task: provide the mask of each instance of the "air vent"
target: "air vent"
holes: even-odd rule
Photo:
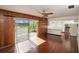
[[[70,9],[74,8],[74,5],[71,5],[67,7]]]

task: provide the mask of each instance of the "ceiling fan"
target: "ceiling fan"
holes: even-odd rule
[[[46,10],[41,11],[43,12],[39,12],[42,16],[44,18],[48,18],[48,16],[54,14],[51,12],[46,12]]]

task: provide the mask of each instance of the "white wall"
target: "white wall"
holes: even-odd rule
[[[70,22],[73,21],[71,22],[76,22],[77,20],[77,16],[69,16],[65,17],[53,18],[48,19],[48,33],[54,34],[53,33],[59,34],[59,30],[61,32],[65,31],[63,30],[64,28],[64,23],[69,22],[70,26],[70,33],[72,36],[76,36],[77,34],[76,29],[77,31],[77,25],[71,25]],[[57,29],[58,27],[57,31],[53,30],[52,27],[50,31],[49,25],[50,26],[54,25],[53,24],[53,21],[56,21],[58,26],[60,25],[62,26],[58,28],[59,27],[55,26],[54,29],[57,27]],[[57,23],[60,22],[60,24]]]
[[[78,31],[78,36],[77,40],[78,42],[78,52],[79,50],[79,10],[78,12],[78,28],[77,33]]]
[[[61,20],[74,20],[72,19],[77,20],[77,17],[79,16],[67,16],[65,17],[60,17],[54,18],[50,18],[49,21],[52,20],[58,20],[56,21]]]
[[[72,36],[77,36],[77,28],[78,30],[77,24],[70,24],[69,23],[70,29],[69,31]]]

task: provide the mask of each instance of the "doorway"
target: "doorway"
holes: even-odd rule
[[[31,43],[29,41],[29,20],[25,18],[15,18],[15,24],[16,22],[15,31],[15,52],[19,53],[23,53],[29,51],[31,47]]]
[[[37,32],[38,26],[38,21],[34,20],[30,21],[29,22],[29,37],[32,42],[35,43],[36,41],[38,30]]]
[[[36,20],[31,20],[24,18],[15,18],[15,24],[16,22],[15,31],[15,52],[20,53],[28,52],[29,51],[33,48],[34,48],[40,44],[44,42],[43,40],[38,38],[37,36],[38,30],[38,21]]]

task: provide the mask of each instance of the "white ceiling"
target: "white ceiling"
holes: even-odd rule
[[[78,5],[74,6],[76,7],[72,9],[68,9],[68,5],[0,5],[0,9],[4,9],[17,12],[28,14],[39,16],[43,16],[39,13],[39,11],[46,10],[48,12],[53,12],[54,14],[49,17],[58,17],[71,16],[76,16],[78,12],[77,13],[78,7]]]

